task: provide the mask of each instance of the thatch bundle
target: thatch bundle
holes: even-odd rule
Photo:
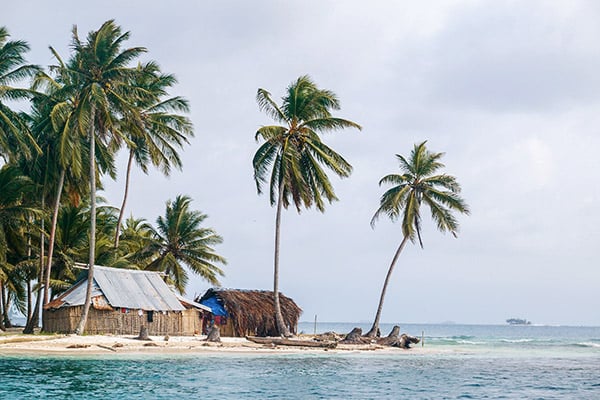
[[[274,301],[274,295],[272,291],[247,290],[217,289],[210,289],[201,297],[195,301],[200,302],[211,297],[217,297],[229,315],[229,319],[233,325],[233,331],[236,336],[244,336],[248,335],[263,336],[276,336],[278,333],[276,327]],[[302,311],[293,300],[285,296],[280,293],[280,301],[282,314],[284,321],[292,333],[296,334],[296,327]]]

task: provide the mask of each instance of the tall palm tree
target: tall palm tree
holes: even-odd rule
[[[255,134],[256,141],[264,141],[253,157],[254,176],[258,193],[262,193],[262,185],[269,180],[270,204],[276,206],[274,265],[274,299],[276,326],[281,335],[290,336],[289,329],[285,324],[282,316],[279,295],[279,253],[281,210],[293,204],[299,213],[302,207],[310,208],[314,205],[319,211],[324,212],[325,200],[331,202],[337,199],[330,181],[322,166],[326,167],[342,178],[351,175],[352,167],[346,160],[323,142],[320,137],[320,133],[348,128],[361,129],[360,125],[348,120],[331,116],[331,110],[339,110],[340,106],[337,97],[333,92],[321,89],[307,76],[302,76],[289,85],[281,105],[277,105],[267,90],[258,89],[257,100],[260,109],[265,112],[281,125],[262,126]]]
[[[445,153],[433,153],[427,150],[425,141],[413,147],[409,160],[396,154],[402,174],[391,174],[384,176],[378,184],[390,184],[395,185],[383,194],[380,200],[380,205],[370,222],[373,227],[380,215],[386,215],[393,221],[400,219],[403,238],[393,257],[386,276],[382,290],[376,315],[371,329],[365,336],[374,337],[378,334],[380,317],[388,284],[395,265],[400,254],[408,241],[414,242],[418,239],[420,246],[423,247],[421,235],[421,224],[422,220],[420,208],[423,203],[429,207],[432,219],[436,224],[439,231],[452,233],[456,237],[459,225],[453,211],[469,215],[469,207],[460,196],[461,188],[455,177],[437,172],[445,166],[439,161]]]
[[[129,32],[124,33],[111,19],[102,25],[99,30],[90,32],[83,43],[79,38],[76,27],[73,31],[72,42],[73,55],[66,67],[66,73],[72,76],[68,83],[77,89],[75,115],[80,133],[88,137],[89,155],[90,211],[90,242],[88,262],[88,283],[85,303],[83,307],[81,319],[76,329],[76,334],[83,334],[91,301],[95,256],[96,222],[96,141],[106,142],[112,139],[122,139],[118,118],[119,115],[137,115],[133,104],[138,97],[143,97],[144,91],[135,87],[132,83],[139,72],[129,65],[147,50],[142,47],[133,47],[122,50],[123,43],[129,38]]]
[[[180,293],[184,293],[188,275],[184,266],[188,267],[192,272],[199,275],[215,286],[219,284],[217,276],[223,276],[223,271],[216,264],[226,265],[225,258],[215,253],[213,246],[222,243],[222,238],[211,228],[205,228],[201,226],[207,217],[204,213],[190,209],[191,197],[178,195],[175,200],[167,202],[165,215],[157,218],[157,228],[153,233],[154,238],[148,247],[147,252],[157,255],[146,269],[164,272],[167,282],[172,283]]]
[[[36,90],[43,89],[43,93],[38,92],[34,95],[32,118],[32,130],[40,145],[44,148],[46,157],[51,158],[46,163],[47,169],[52,169],[58,174],[53,202],[53,211],[49,235],[48,252],[44,274],[44,294],[43,305],[48,304],[49,298],[50,280],[58,215],[66,179],[71,180],[81,180],[83,169],[83,139],[79,133],[74,115],[76,99],[74,85],[70,85],[70,76],[64,63],[56,51],[50,48],[59,63],[54,69],[57,75],[55,79],[44,73],[39,73],[33,85]]]
[[[0,170],[0,294],[2,298],[2,305],[0,327],[5,319],[8,308],[8,289],[17,292],[20,287],[14,281],[14,270],[17,262],[22,261],[23,257],[26,252],[26,226],[29,218],[39,214],[39,210],[28,203],[34,188],[33,184],[30,179],[25,176],[14,165],[4,165]]]
[[[36,152],[40,151],[32,137],[26,124],[16,111],[11,110],[5,102],[10,101],[28,99],[32,93],[28,90],[11,87],[11,84],[32,76],[38,71],[39,67],[26,64],[25,53],[30,49],[25,41],[9,41],[10,36],[5,27],[0,27],[0,156],[9,159],[18,154],[30,156],[32,147]]]
[[[180,170],[182,164],[177,150],[183,147],[183,143],[189,143],[188,137],[193,137],[193,130],[191,121],[186,117],[177,113],[182,112],[189,113],[189,103],[182,97],[163,98],[168,94],[167,90],[178,82],[172,74],[163,74],[155,63],[151,62],[137,68],[141,71],[135,78],[135,85],[152,94],[150,98],[138,100],[135,104],[139,116],[135,115],[132,122],[128,117],[124,118],[125,132],[129,139],[129,156],[126,173],[126,181],[122,204],[119,215],[114,240],[114,248],[118,249],[121,223],[123,219],[129,188],[133,160],[143,172],[147,173],[149,163],[160,169],[164,175],[169,176],[172,166]],[[136,122],[141,120],[141,124]]]

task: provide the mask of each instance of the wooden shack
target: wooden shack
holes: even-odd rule
[[[141,326],[147,326],[149,335],[191,335],[201,333],[204,314],[210,313],[210,308],[183,298],[171,290],[163,280],[161,274],[157,272],[94,266],[92,301],[88,316],[85,332],[89,334],[109,334],[130,335],[139,334]],[[87,270],[77,283],[58,297],[44,306],[43,320],[43,330],[49,332],[72,333],[79,322],[85,299],[87,283]]]
[[[196,299],[196,302],[206,306],[213,311],[209,314],[205,314],[204,331],[212,324],[219,326],[221,335],[226,336],[243,337],[248,335],[253,336],[274,336],[278,335],[275,319],[274,296],[273,291],[222,289],[211,288],[204,295]],[[291,333],[297,333],[297,324],[302,311],[291,298],[285,296],[280,293],[280,300],[283,319]]]

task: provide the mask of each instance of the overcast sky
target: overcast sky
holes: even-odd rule
[[[304,309],[302,320],[339,321],[370,321],[374,315],[385,273],[401,237],[400,225],[382,219],[373,230],[369,224],[384,188],[377,186],[381,176],[399,171],[394,154],[408,155],[414,144],[426,140],[431,151],[445,152],[446,172],[457,177],[473,215],[459,218],[462,227],[458,239],[439,233],[428,218],[424,224],[424,249],[409,245],[401,256],[389,286],[382,322],[422,322],[503,323],[507,317],[523,317],[541,324],[600,325],[600,267],[597,256],[600,240],[600,132],[600,3],[593,1],[279,1],[96,1],[10,1],[3,5],[0,25],[5,25],[13,37],[30,43],[29,61],[44,66],[54,63],[47,46],[51,45],[67,58],[72,25],[77,24],[81,37],[111,18],[131,33],[130,46],[145,46],[164,71],[175,74],[180,81],[173,93],[190,99],[196,136],[183,155],[184,168],[167,179],[157,172],[146,175],[135,171],[127,213],[153,221],[164,212],[165,202],[182,193],[194,198],[193,206],[210,216],[206,222],[225,238],[216,251],[228,259],[223,287],[271,290],[275,210],[265,196],[257,196],[250,162],[258,145],[253,138],[258,127],[273,122],[256,106],[255,93],[260,86],[280,99],[286,87],[300,75],[309,74],[319,86],[336,92],[343,108],[336,115],[362,124],[363,132],[350,130],[326,135],[324,140],[355,167],[350,179],[331,178],[340,201],[329,206],[324,214],[309,209],[298,215],[292,208],[283,213],[280,288]],[[126,156],[119,155],[120,180],[106,183],[105,197],[116,207],[121,201]],[[201,294],[209,285],[198,278],[191,281],[187,295]]]

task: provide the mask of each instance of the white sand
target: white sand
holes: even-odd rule
[[[223,353],[234,354],[238,353],[253,354],[290,354],[301,353],[322,354],[326,352],[334,354],[345,353],[370,353],[408,355],[440,353],[440,350],[417,346],[411,349],[403,349],[373,345],[339,345],[334,349],[313,348],[289,346],[270,346],[254,343],[242,338],[221,337],[222,343],[210,343],[205,341],[206,336],[183,337],[171,337],[166,342],[163,337],[151,336],[152,341],[143,341],[137,340],[130,336],[92,335],[37,335],[8,334],[0,336],[0,355],[60,355],[133,354],[214,354]]]

